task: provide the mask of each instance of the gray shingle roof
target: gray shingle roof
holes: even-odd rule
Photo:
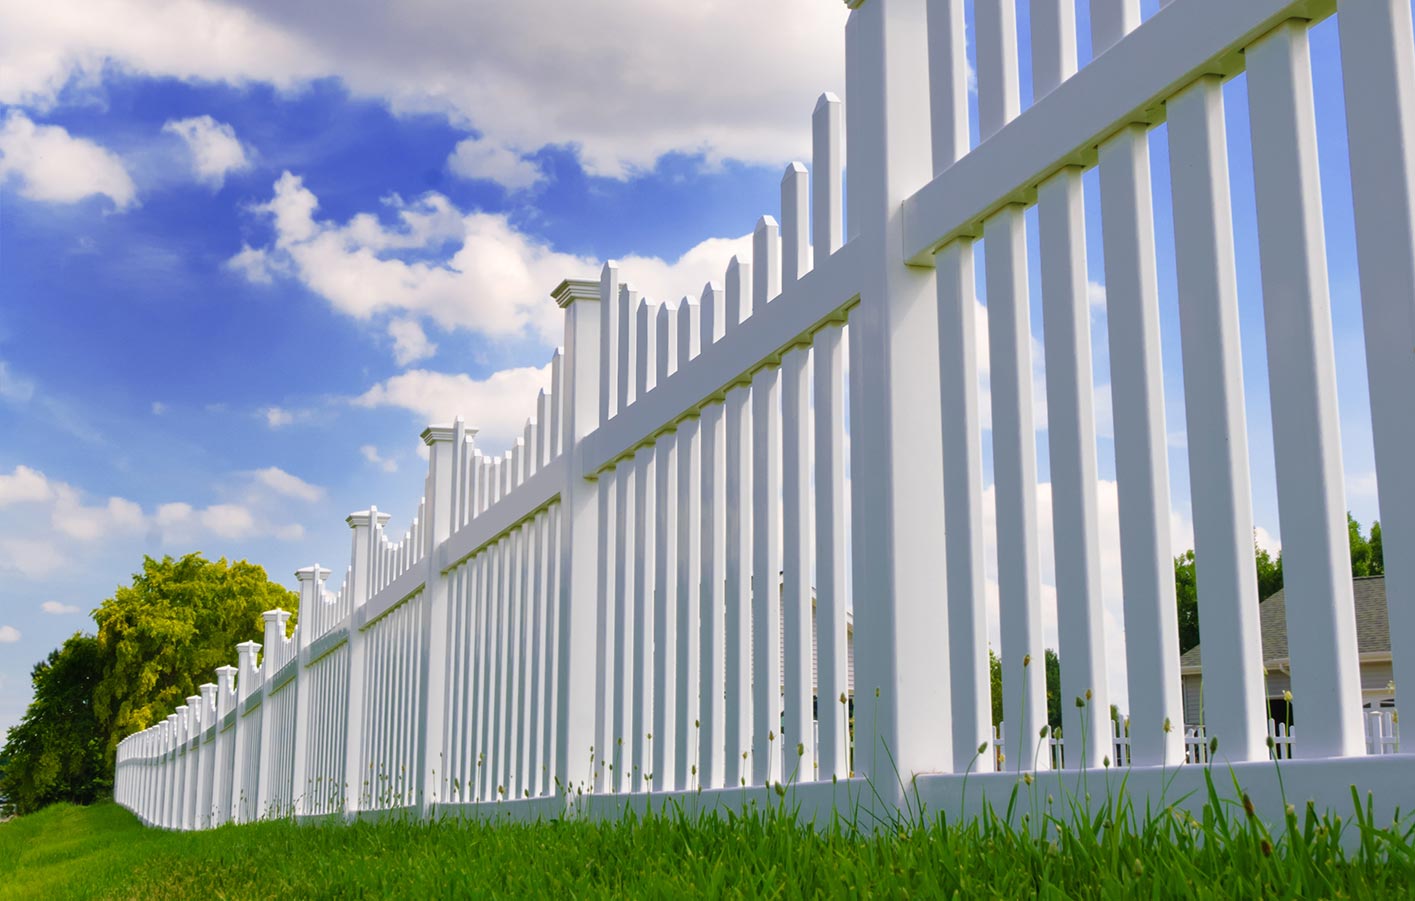
[[[1384,576],[1353,578],[1358,647],[1358,653],[1387,652],[1391,651]],[[1285,589],[1277,592],[1260,604],[1260,632],[1265,663],[1288,658]],[[1200,646],[1196,645],[1180,657],[1180,668],[1201,666]]]

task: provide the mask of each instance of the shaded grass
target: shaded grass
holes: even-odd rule
[[[1144,819],[1122,802],[1102,809],[1093,816],[1049,814],[1044,800],[1028,825],[991,815],[960,827],[936,817],[892,824],[863,837],[842,823],[818,833],[797,827],[789,811],[776,810],[726,819],[659,816],[608,824],[575,821],[520,825],[393,822],[322,828],[268,822],[197,833],[170,833],[147,828],[111,802],[86,808],[62,805],[0,825],[0,898],[174,898],[562,896],[619,897],[830,897],[843,896],[1045,898],[1195,897],[1202,898],[1409,897],[1415,888],[1410,832],[1371,823],[1358,808],[1348,823],[1294,810],[1274,833],[1240,808],[1216,802],[1201,819],[1170,811]]]

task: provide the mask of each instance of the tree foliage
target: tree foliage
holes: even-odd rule
[[[297,595],[269,581],[263,568],[247,562],[207,561],[199,554],[190,554],[178,559],[145,557],[142,571],[136,574],[131,585],[119,588],[94,614],[105,655],[105,674],[94,696],[95,707],[108,732],[110,753],[120,739],[163,719],[187,697],[197,694],[201,683],[213,681],[215,668],[234,662],[235,644],[262,638],[261,612],[275,608],[296,609]]]
[[[1194,550],[1190,549],[1175,559],[1176,600],[1179,622],[1180,653],[1184,653],[1199,643],[1199,615],[1197,599],[1196,562]],[[1368,535],[1364,535],[1359,522],[1348,512],[1348,531],[1352,577],[1383,575],[1383,553],[1380,524],[1373,521]],[[1255,542],[1255,568],[1260,602],[1275,594],[1283,585],[1283,564],[1281,552],[1275,557]]]
[[[23,815],[55,802],[90,803],[111,789],[113,775],[91,700],[102,675],[102,654],[97,640],[92,635],[76,634],[32,669],[33,698],[22,720],[9,730],[0,756],[0,807]]]
[[[215,668],[235,662],[235,644],[263,637],[262,611],[278,608],[295,611],[298,595],[269,580],[263,568],[247,562],[209,561],[196,552],[177,559],[145,557],[130,586],[122,586],[93,613],[98,635],[76,635],[34,670],[35,696],[21,723],[10,730],[0,757],[0,795],[17,812],[26,812],[60,799],[84,803],[111,788],[114,752],[120,740],[161,720],[214,679]]]
[[[1060,664],[1057,652],[1047,647],[1044,651],[1047,715],[1047,722],[1054,729],[1059,728],[1061,724],[1060,679]],[[990,690],[992,724],[997,727],[1005,718],[1004,701],[1002,691],[1002,672],[1000,659],[990,647],[989,650]]]

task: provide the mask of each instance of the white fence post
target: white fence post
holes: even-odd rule
[[[248,641],[237,645],[238,662],[237,689],[238,694],[235,710],[234,743],[234,767],[232,775],[230,805],[232,813],[231,821],[237,823],[247,822],[254,818],[257,786],[248,776],[245,764],[251,743],[260,741],[261,735],[251,735],[251,730],[259,726],[259,721],[248,721],[246,715],[250,696],[260,682],[257,655],[261,649],[260,642]]]
[[[296,683],[293,689],[296,693],[293,747],[291,801],[293,815],[301,815],[310,811],[306,798],[310,790],[307,778],[309,730],[314,717],[310,707],[310,681],[305,672],[311,661],[309,651],[310,641],[315,635],[317,611],[323,603],[322,593],[324,581],[331,572],[316,565],[297,570],[295,575],[299,584],[299,640],[296,652]]]
[[[375,563],[375,523],[381,525],[389,520],[389,515],[372,506],[369,510],[351,514],[345,519],[353,533],[350,571],[352,607],[348,620],[349,670],[348,710],[346,733],[343,808],[346,815],[357,813],[370,798],[373,788],[363,755],[367,704],[365,696],[368,681],[365,626],[366,605],[372,593],[373,568]]]
[[[599,558],[600,523],[597,485],[584,477],[578,451],[580,440],[599,426],[604,408],[599,399],[612,393],[601,377],[613,369],[614,360],[602,361],[597,355],[604,347],[604,313],[614,307],[618,276],[612,264],[606,264],[600,282],[564,280],[551,295],[564,312],[565,324],[561,445],[566,465],[559,524],[559,597],[553,601],[558,607],[559,637],[556,696],[552,715],[557,718],[556,746],[550,771],[559,790],[570,794],[594,776],[588,769],[594,751],[602,761],[604,747],[596,747],[595,724],[597,701],[595,697],[598,620],[597,584],[600,568],[608,562]]]
[[[227,665],[217,668],[216,721],[216,735],[214,745],[215,762],[212,795],[212,826],[218,826],[231,821],[233,812],[231,790],[234,766],[235,762],[233,756],[236,728],[235,723],[230,730],[223,729],[224,720],[236,710],[236,678],[238,670],[233,666]],[[238,724],[239,714],[234,716]]]
[[[1250,475],[1238,310],[1238,295],[1222,87],[1219,77],[1206,75],[1181,92],[1167,103],[1177,277],[1184,301],[1179,308],[1186,417],[1204,683],[1211,688],[1203,700],[1207,735],[1219,737],[1223,756],[1229,761],[1262,760],[1267,753],[1263,723],[1267,714],[1263,687]]]
[[[271,806],[274,801],[273,768],[273,739],[275,706],[272,701],[273,678],[277,671],[277,649],[285,639],[286,624],[290,614],[282,609],[263,612],[264,630],[262,665],[261,731],[259,748],[258,783],[255,798],[255,818],[263,818],[273,812]]]
[[[210,828],[213,824],[212,808],[216,768],[216,736],[219,730],[219,723],[216,718],[216,702],[218,687],[215,683],[205,683],[200,686],[201,700],[201,731],[198,737],[199,761],[197,782],[196,813],[193,828],[200,829]],[[212,733],[211,741],[207,742],[205,735],[209,729]]]
[[[1365,753],[1360,717],[1361,694],[1336,388],[1335,359],[1318,166],[1313,91],[1306,21],[1288,20],[1248,48],[1246,56],[1263,297],[1284,574],[1293,691],[1303,712],[1301,754],[1305,757],[1348,756]]]
[[[920,0],[870,0],[852,11],[846,29],[847,94],[848,234],[863,243],[861,304],[850,316],[852,466],[856,677],[856,772],[872,777],[884,792],[896,775],[907,781],[914,773],[952,768],[951,706],[944,593],[943,531],[942,428],[940,417],[938,319],[933,270],[905,266],[901,203],[932,174],[927,131],[918,128],[916,118],[928,110],[925,3]]]
[[[1395,685],[1415,687],[1415,468],[1410,465],[1411,448],[1415,448],[1415,404],[1411,404],[1410,387],[1415,384],[1415,245],[1415,133],[1415,49],[1411,36],[1411,6],[1402,0],[1342,0],[1338,15],[1363,321],[1384,554],[1385,581]]]
[[[449,619],[449,578],[441,570],[442,562],[436,550],[453,532],[452,506],[461,469],[458,456],[465,444],[463,422],[458,418],[452,426],[429,426],[420,435],[430,452],[422,530],[425,571],[424,591],[426,610],[423,620],[421,667],[416,721],[419,732],[415,801],[425,815],[447,794],[440,789],[447,780],[446,734],[450,718],[447,706],[449,667],[448,638],[451,627]]]

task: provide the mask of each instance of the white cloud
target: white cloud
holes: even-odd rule
[[[0,125],[0,183],[12,179],[18,182],[20,195],[32,200],[57,203],[73,203],[94,195],[107,196],[120,211],[136,201],[136,187],[121,160],[114,154],[90,140],[75,137],[60,126],[36,124],[20,111],[12,110]]]
[[[1102,283],[1092,280],[1088,280],[1087,287],[1088,302],[1090,306],[1104,309],[1106,302],[1106,286]]]
[[[468,425],[478,428],[477,443],[494,452],[508,447],[522,431],[526,420],[534,414],[538,391],[549,388],[550,369],[549,365],[539,368],[518,368],[499,371],[483,380],[476,380],[466,375],[413,370],[392,377],[374,386],[353,401],[364,407],[399,407],[411,411],[423,422],[430,424],[450,422],[459,415]]]
[[[428,317],[444,328],[465,327],[493,337],[517,336],[528,331],[548,341],[557,339],[561,318],[545,293],[566,276],[591,274],[599,267],[592,261],[560,253],[516,230],[503,215],[477,212],[460,215],[442,195],[430,194],[409,203],[394,195],[384,202],[397,215],[398,225],[385,227],[371,214],[360,214],[343,225],[314,218],[319,202],[298,177],[286,172],[275,184],[273,199],[257,209],[270,215],[276,236],[262,267],[254,268],[245,249],[227,265],[262,276],[281,266],[341,312],[364,320],[383,313]]]
[[[222,186],[228,173],[248,168],[251,163],[231,124],[217,122],[209,114],[180,120],[168,120],[163,127],[163,132],[176,135],[185,143],[189,152],[194,173],[199,180],[215,188]]]
[[[281,495],[305,501],[312,502],[320,500],[325,495],[325,489],[307,482],[277,467],[268,467],[255,471],[255,478],[261,484]]]
[[[302,526],[274,526],[287,511],[291,502],[321,499],[324,490],[273,467],[253,473],[235,474],[225,492],[245,491],[236,501],[198,507],[183,501],[166,502],[145,511],[139,503],[118,496],[92,502],[76,487],[50,478],[34,468],[19,465],[9,474],[0,473],[0,507],[12,503],[15,509],[6,511],[6,535],[0,538],[0,579],[15,573],[24,579],[42,580],[68,563],[90,560],[108,548],[125,547],[153,551],[153,545],[182,545],[213,537],[231,540],[269,536],[295,541],[303,537]],[[50,602],[42,608],[49,613],[61,613],[59,602]]]
[[[52,615],[71,615],[78,614],[82,612],[80,608],[74,605],[66,604],[56,601],[46,601],[41,604],[41,608],[44,613]]]
[[[0,360],[0,398],[15,403],[26,403],[34,396],[35,388],[33,381],[21,377],[13,372],[5,361]]]
[[[394,195],[383,201],[396,218],[396,225],[384,225],[371,213],[359,213],[344,224],[317,218],[318,199],[296,175],[286,172],[275,184],[272,200],[256,208],[270,217],[276,235],[270,247],[244,248],[226,264],[254,281],[268,281],[274,272],[287,272],[344,314],[365,320],[392,315],[388,328],[399,364],[408,365],[435,352],[419,321],[426,317],[444,329],[465,328],[496,339],[529,335],[553,345],[563,336],[563,318],[546,293],[566,277],[592,278],[600,269],[599,261],[563,253],[516,229],[504,215],[479,212],[461,213],[442,195],[431,193],[410,202]],[[699,294],[706,281],[720,282],[731,255],[750,259],[750,235],[730,239],[708,238],[673,261],[630,255],[620,261],[621,278],[643,294],[658,301]],[[279,411],[269,423],[273,427],[289,423]]]
[[[468,137],[457,144],[447,161],[448,168],[455,174],[471,179],[482,179],[495,182],[509,190],[530,188],[545,178],[544,173],[537,164],[513,150],[486,140]]]
[[[375,466],[379,467],[385,472],[395,472],[398,468],[398,464],[396,459],[382,457],[376,446],[370,444],[361,446],[360,452],[366,461]]]
[[[258,10],[237,8],[219,0],[179,0],[158,5],[136,0],[90,0],[80,13],[65,4],[7,4],[0,16],[0,103],[52,103],[64,88],[96,83],[109,71],[204,81],[267,81],[286,88],[320,76],[337,76],[357,95],[381,98],[398,111],[439,113],[495,147],[530,152],[549,145],[574,147],[591,173],[619,176],[651,165],[666,152],[704,153],[707,158],[779,163],[808,152],[811,105],[824,89],[843,93],[843,24],[847,13],[843,5],[794,0],[727,8],[710,4],[631,0],[610,4],[570,4],[549,0],[490,5],[438,0],[403,6],[385,0],[361,7],[359,16],[331,16],[318,4],[262,4]]]
[[[417,321],[409,319],[396,319],[389,323],[388,330],[394,341],[394,355],[396,361],[401,367],[432,356],[436,353],[437,345],[428,339],[422,327]]]
[[[54,540],[26,538],[0,538],[0,572],[13,571],[28,579],[40,580],[56,571],[64,562],[65,558]]]
[[[657,301],[675,301],[685,295],[698,299],[706,282],[722,285],[728,262],[734,255],[746,263],[751,260],[752,234],[748,234],[735,238],[710,238],[699,243],[671,262],[657,258],[630,255],[618,260],[621,282],[626,282],[641,295]]]
[[[144,527],[144,517],[141,507],[132,501],[117,497],[110,497],[104,505],[88,506],[83,503],[77,490],[66,484],[58,483],[55,487],[56,500],[52,512],[53,528],[64,535],[84,541],[92,541],[114,533],[139,533]]]
[[[13,472],[8,475],[0,473],[0,508],[9,504],[42,501],[47,500],[51,495],[50,485],[43,473],[23,465],[17,465]]]
[[[217,536],[229,539],[235,539],[250,536],[256,532],[256,523],[251,511],[244,506],[232,504],[217,504],[207,508],[201,513],[199,518],[202,525]]]
[[[275,429],[288,425],[294,422],[294,414],[289,411],[277,406],[272,406],[264,409],[261,412],[270,428]]]
[[[243,243],[242,250],[227,260],[223,266],[256,284],[270,284],[273,280],[272,262],[266,250],[253,248]]]
[[[0,643],[17,643],[21,638],[21,633],[15,627],[8,625],[0,625]]]

